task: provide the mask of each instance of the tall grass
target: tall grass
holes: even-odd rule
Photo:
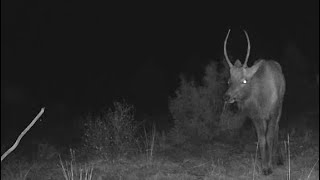
[[[94,168],[92,164],[86,164],[88,163],[81,164],[77,164],[76,161],[75,154],[74,150],[70,149],[70,155],[71,159],[72,160],[63,162],[60,156],[59,157],[60,167],[62,171],[64,179],[67,180],[87,180],[91,180],[93,176],[93,170]]]

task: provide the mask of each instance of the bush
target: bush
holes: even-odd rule
[[[174,120],[174,128],[170,131],[171,138],[175,143],[179,144],[187,141],[194,140],[198,141],[199,139],[206,140],[210,140],[214,137],[219,134],[219,120],[223,105],[223,94],[226,89],[226,78],[228,74],[225,68],[220,72],[218,72],[217,64],[213,62],[206,67],[205,75],[203,79],[202,85],[197,86],[194,81],[188,81],[182,76],[180,76],[181,82],[180,86],[176,92],[176,97],[170,99],[169,108]]]
[[[84,135],[83,137],[85,149],[89,151],[91,155],[92,154],[101,156],[105,158],[111,157],[115,155],[122,155],[127,153],[132,152],[132,148],[135,146],[135,142],[136,126],[134,122],[134,110],[133,106],[129,105],[124,101],[122,102],[113,102],[113,109],[103,110],[98,116],[89,115],[86,117],[84,127]]]
[[[37,149],[35,160],[40,161],[47,161],[58,160],[58,158],[61,152],[53,145],[48,143],[42,142],[44,143],[39,143]]]

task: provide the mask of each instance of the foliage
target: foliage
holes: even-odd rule
[[[37,151],[34,158],[38,161],[46,161],[57,160],[60,153],[60,151],[53,145],[46,142],[39,142],[39,144],[37,144]]]
[[[63,162],[61,158],[60,159],[60,167],[62,171],[64,179],[67,180],[79,179],[82,180],[91,180],[92,178],[93,170],[94,168],[92,164],[88,163],[81,164],[76,162],[75,153],[75,151],[71,149],[70,150],[70,155],[71,159],[72,160]]]
[[[91,115],[86,116],[86,121],[84,125],[84,134],[83,139],[85,148],[95,155],[100,155],[105,158],[114,156],[115,155],[121,155],[129,152],[135,144],[134,143],[134,139],[136,132],[137,127],[134,121],[134,110],[133,106],[129,105],[124,101],[122,102],[113,102],[113,109],[104,110],[99,114],[95,116]]]
[[[173,141],[178,144],[186,141],[202,139],[203,140],[209,140],[219,134],[219,118],[222,111],[223,103],[223,94],[226,88],[226,82],[227,72],[224,68],[220,73],[218,70],[217,63],[213,62],[206,67],[205,75],[203,79],[202,85],[198,85],[193,81],[188,81],[182,76],[180,76],[181,82],[180,86],[176,91],[176,97],[170,98],[169,108],[174,120],[174,128],[172,129],[170,134]]]
[[[32,168],[32,164],[24,160],[16,159],[11,159],[1,163],[1,179],[10,179],[14,180],[19,179],[23,180],[28,178],[27,177],[29,173]]]
[[[246,119],[245,117],[247,117],[242,112],[238,110],[238,108],[237,104],[233,103],[234,104],[228,104],[224,105],[224,109],[220,117],[220,127],[222,131],[226,131],[225,130],[229,131],[228,133],[239,130],[242,126]]]

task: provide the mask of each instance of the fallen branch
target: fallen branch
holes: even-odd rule
[[[311,174],[314,168],[318,162],[319,161],[319,157],[318,159],[314,165],[313,166],[308,176],[307,180],[309,180]]]
[[[6,151],[1,157],[1,163],[6,157],[7,156],[18,146],[18,145],[23,136],[24,136],[36,122],[41,116],[44,112],[45,108],[41,108],[40,112],[38,114],[33,120],[24,130],[19,136],[13,146]]]

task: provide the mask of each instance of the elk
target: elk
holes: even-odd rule
[[[242,112],[245,113],[245,116],[251,119],[255,127],[258,139],[258,143],[261,157],[262,174],[267,175],[272,173],[273,158],[277,158],[277,164],[283,164],[283,161],[278,144],[278,138],[279,122],[282,110],[282,106],[285,89],[285,79],[280,64],[273,60],[268,60],[260,59],[254,63],[250,68],[247,65],[250,53],[250,41],[247,32],[243,30],[246,36],[248,46],[247,47],[247,52],[243,66],[238,58],[234,64],[231,63],[228,57],[226,47],[227,42],[230,31],[230,28],[224,42],[224,56],[230,68],[230,77],[228,81],[228,89],[225,94],[224,97],[225,104],[237,103],[237,105]]]

